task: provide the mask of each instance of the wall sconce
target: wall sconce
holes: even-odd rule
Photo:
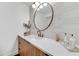
[[[42,2],[35,2],[32,4],[32,8],[36,9],[41,3],[44,3]],[[39,7],[42,8],[45,6],[47,6],[47,3],[44,4]]]

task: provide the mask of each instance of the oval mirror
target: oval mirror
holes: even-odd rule
[[[41,3],[37,8],[34,14],[34,19],[33,17],[35,27],[37,30],[42,31],[46,30],[51,24],[53,19],[54,11],[53,13],[53,8],[49,3],[45,2],[43,3]]]

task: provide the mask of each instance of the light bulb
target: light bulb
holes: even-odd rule
[[[35,5],[38,6],[41,4],[38,2],[36,2]]]
[[[44,3],[43,6],[47,6],[47,3]]]
[[[31,7],[36,8],[36,5],[34,4],[31,5],[33,6]]]
[[[43,8],[43,5],[40,5],[40,8]]]

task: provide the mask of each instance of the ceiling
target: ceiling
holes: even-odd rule
[[[30,6],[35,2],[25,2],[23,3],[27,5],[25,6]],[[55,2],[51,2],[52,5],[56,3]]]
[[[25,2],[23,3],[27,5],[25,6],[30,6],[35,2]]]

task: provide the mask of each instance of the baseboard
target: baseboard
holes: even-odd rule
[[[13,52],[8,54],[8,56],[14,56],[18,54],[18,50],[14,51]]]
[[[19,54],[15,54],[17,55],[13,55],[16,56],[21,56]]]

